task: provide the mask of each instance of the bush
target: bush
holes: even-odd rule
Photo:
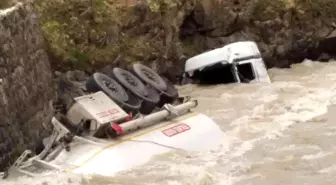
[[[49,50],[55,58],[74,68],[84,69],[89,65],[91,61],[104,61],[113,56],[113,48],[102,47],[108,34],[108,29],[115,20],[116,15],[112,0],[69,0],[65,1],[55,0],[50,1],[46,0],[36,0],[34,3],[37,10],[40,15],[42,29],[49,47]]]
[[[175,51],[167,49],[171,43],[174,44],[177,42],[173,42],[175,33],[171,33],[173,28],[172,24],[177,24],[173,21],[166,21],[175,19],[175,13],[170,10],[177,6],[176,10],[180,10],[182,0],[166,0],[163,2],[156,0],[146,0],[138,1],[136,7],[128,7],[122,4],[120,0],[35,0],[34,4],[39,15],[42,29],[48,45],[49,54],[52,54],[52,65],[56,70],[98,68],[107,64],[111,64],[117,57],[119,65],[127,65],[136,61],[147,61],[160,60],[160,57],[176,56]]]

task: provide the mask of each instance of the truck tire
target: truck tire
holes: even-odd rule
[[[157,73],[151,69],[143,65],[138,63],[133,65],[133,70],[136,75],[142,80],[148,84],[152,85],[154,87],[159,90],[165,91],[167,89],[167,85],[163,79]]]
[[[61,113],[66,114],[67,111],[75,102],[74,98],[76,97],[85,95],[85,92],[79,87],[64,76],[60,76],[57,80],[58,98],[56,104],[63,108],[61,108]]]
[[[148,92],[145,86],[140,79],[139,79],[131,73],[127,71],[120,68],[113,68],[113,75],[120,83],[133,92],[142,96],[148,96]]]
[[[162,79],[164,80],[167,85],[167,89],[165,91],[161,91],[160,94],[160,101],[158,105],[160,107],[167,103],[171,104],[175,102],[179,97],[178,91],[175,87],[169,80],[164,77]]]
[[[110,77],[104,74],[100,73],[96,72],[98,73],[94,73],[86,82],[86,85],[87,91],[92,92],[96,92],[101,91],[105,93],[108,96],[117,104],[128,113],[137,113],[141,105],[141,102],[139,98],[135,96],[135,95],[122,87],[118,82],[114,80]]]
[[[102,91],[112,98],[112,99],[124,102],[127,102],[128,100],[128,96],[126,92],[122,86],[114,80],[106,75],[101,73],[95,73],[87,80],[86,85],[87,90],[93,92]]]
[[[134,64],[133,66],[133,70],[136,75],[142,80],[149,85],[150,85],[155,88],[159,92],[160,98],[160,102],[158,103],[158,107],[162,107],[164,104],[168,103],[172,103],[177,99],[179,95],[177,90],[171,82],[167,79],[163,77],[162,77],[155,72],[149,68],[143,65],[139,64]]]
[[[153,87],[149,85],[145,85],[143,82],[130,72],[126,70],[119,68],[114,68],[112,74],[112,76],[126,88],[132,92],[139,97],[142,101],[142,103],[140,109],[140,113],[145,114],[150,114],[155,108],[158,104],[160,100],[160,96],[157,91]]]

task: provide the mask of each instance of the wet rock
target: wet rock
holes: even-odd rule
[[[94,71],[103,67],[108,64],[120,67],[126,67],[135,61],[139,61],[157,70],[168,78],[175,75],[176,68],[183,72],[183,65],[186,59],[196,54],[237,41],[250,40],[257,42],[266,61],[267,67],[287,67],[294,62],[299,62],[305,58],[316,59],[321,51],[316,48],[316,43],[330,36],[335,28],[336,16],[335,12],[336,6],[333,0],[309,1],[275,0],[271,3],[267,0],[181,0],[153,1],[146,0],[138,1],[126,1],[120,0],[116,3],[109,0],[96,1],[92,4],[90,0],[75,0],[51,2],[43,0],[36,0],[35,3],[39,10],[42,19],[41,24],[48,42],[48,50],[52,60],[53,67],[58,70],[80,69]]]
[[[324,62],[329,61],[332,57],[326,53],[322,53],[318,58],[318,61]]]
[[[74,98],[80,96],[85,95],[86,90],[85,83],[88,77],[88,76],[84,71],[76,70],[74,71],[69,71],[65,73],[59,73],[57,77],[57,78],[54,79],[54,84],[56,84],[55,88],[57,92],[57,100],[55,103],[58,108],[58,111],[64,114],[66,113],[68,109],[72,106],[74,102]]]
[[[182,34],[184,29],[191,29],[197,26],[197,30],[188,35],[183,35],[179,38],[184,42],[188,41],[189,47],[193,47],[194,53],[195,54],[214,47],[218,47],[233,42],[241,40],[252,40],[257,42],[268,67],[287,67],[292,63],[300,62],[305,58],[317,59],[320,53],[324,52],[331,53],[336,53],[335,51],[326,51],[326,45],[330,46],[329,49],[335,46],[335,42],[332,44],[325,44],[324,40],[336,30],[333,25],[336,20],[336,15],[335,13],[336,5],[334,1],[306,1],[276,0],[271,3],[266,0],[252,0],[248,1],[244,0],[225,1],[221,0],[200,0],[204,12],[199,14],[203,16],[202,20],[212,20],[202,24],[196,24],[195,21],[201,18],[195,16],[193,12],[189,15],[193,17],[188,17],[185,21],[183,25],[191,25],[186,27],[181,27]],[[215,40],[219,40],[219,42],[199,42],[200,39],[211,37]],[[316,47],[318,43],[321,43],[320,47]],[[198,12],[202,8],[198,8]]]
[[[0,86],[0,164],[0,171],[12,164],[17,157],[26,149],[34,150],[40,138],[48,135],[50,130],[49,127],[53,110],[51,104],[54,97],[52,82],[51,70],[47,55],[44,49],[43,35],[40,30],[36,14],[34,14],[33,7],[29,4],[22,5],[20,4],[10,9],[0,11],[0,77],[1,81]]]

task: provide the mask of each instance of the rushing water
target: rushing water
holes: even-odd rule
[[[200,103],[196,110],[209,116],[219,124],[225,136],[222,140],[222,145],[210,151],[201,153],[187,153],[174,152],[156,157],[148,163],[126,172],[121,173],[113,177],[89,176],[69,174],[56,174],[49,177],[37,178],[25,178],[12,182],[4,183],[11,185],[84,185],[144,184],[177,185],[183,184],[194,185],[206,185],[210,184],[227,185],[316,185],[332,184],[336,177],[336,124],[326,123],[326,119],[323,115],[327,109],[326,105],[336,103],[336,62],[322,63],[306,61],[300,64],[293,65],[290,69],[270,69],[269,74],[273,84],[239,84],[208,86],[187,85],[179,88],[182,95],[188,95],[198,99]]]

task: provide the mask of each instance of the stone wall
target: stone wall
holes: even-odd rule
[[[52,113],[52,108],[50,104],[53,96],[51,68],[44,48],[44,40],[38,22],[37,17],[31,4],[19,4],[12,8],[4,10],[0,10],[0,171],[7,167],[27,148],[34,150],[39,139],[47,134],[45,127],[50,120]]]

